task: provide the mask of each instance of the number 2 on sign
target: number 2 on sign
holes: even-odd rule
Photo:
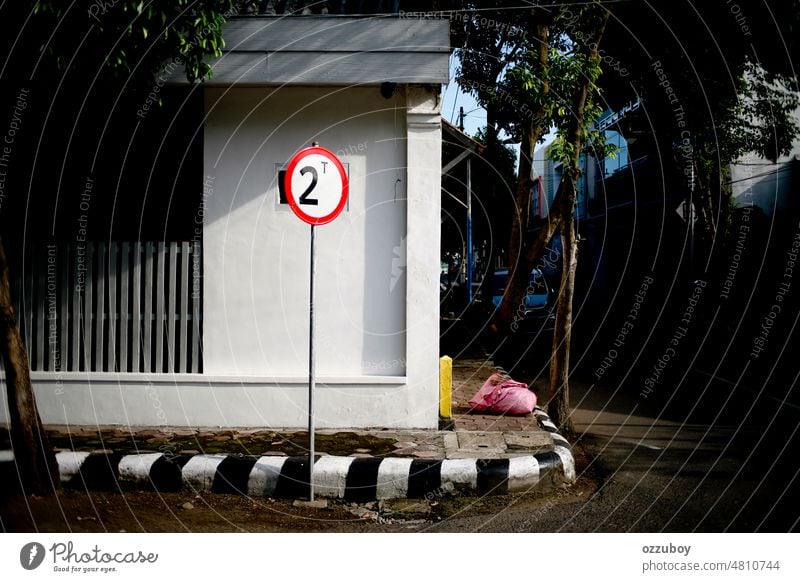
[[[318,205],[318,199],[310,198],[307,196],[313,191],[317,184],[318,180],[318,174],[316,169],[311,166],[305,166],[300,171],[301,176],[307,173],[312,173],[312,180],[310,184],[299,198],[299,203],[305,205]]]

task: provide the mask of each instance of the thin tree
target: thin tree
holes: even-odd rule
[[[31,384],[29,363],[26,349],[21,337],[12,298],[8,264],[2,240],[0,238],[0,332],[3,336],[0,340],[0,347],[5,374],[10,422],[10,440],[15,459],[20,484],[25,492],[30,494],[49,495],[59,488],[59,473],[54,455],[40,418]]]
[[[548,413],[555,424],[568,434],[573,431],[569,401],[570,350],[573,318],[573,303],[575,287],[575,278],[578,262],[578,246],[575,210],[577,199],[576,181],[580,173],[579,160],[588,133],[593,133],[598,146],[596,152],[601,150],[601,137],[590,129],[601,112],[596,99],[598,92],[596,83],[601,73],[599,49],[610,14],[604,10],[594,9],[585,13],[582,25],[586,34],[583,38],[591,38],[591,43],[575,45],[576,58],[582,78],[566,129],[559,136],[551,151],[552,157],[563,160],[565,169],[559,189],[559,197],[556,210],[560,213],[560,231],[562,246],[562,274],[561,287],[557,303],[549,384],[551,397],[548,407]]]
[[[510,23],[495,29],[495,42],[491,34],[475,34],[471,45],[469,36],[462,57],[470,66],[461,68],[460,84],[489,109],[509,136],[520,143],[520,159],[514,196],[515,208],[508,227],[509,235],[507,258],[510,273],[503,300],[495,318],[499,333],[511,333],[521,310],[531,273],[554,235],[562,231],[564,265],[557,308],[550,377],[550,389],[553,396],[550,410],[553,420],[568,429],[568,394],[569,358],[575,274],[577,266],[577,241],[574,221],[575,191],[580,156],[585,142],[590,140],[597,156],[607,150],[601,133],[591,128],[601,112],[598,103],[599,89],[596,83],[601,71],[598,49],[608,17],[608,11],[599,5],[564,3],[554,6],[524,9],[525,19],[507,17]],[[533,228],[530,201],[533,186],[532,173],[535,146],[552,127],[558,130],[557,142],[551,150],[554,157],[564,162],[565,172],[547,216],[536,232]],[[506,30],[513,23],[527,27],[519,40],[511,45],[496,29]],[[500,59],[502,66],[492,66]]]

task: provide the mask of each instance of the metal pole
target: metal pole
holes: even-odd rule
[[[310,290],[309,295],[310,299],[309,308],[309,377],[308,400],[308,427],[309,449],[308,457],[309,471],[309,500],[314,502],[314,465],[315,443],[315,432],[313,408],[313,395],[315,384],[314,332],[315,331],[314,316],[315,259],[315,225],[312,223],[310,234]]]
[[[472,228],[472,208],[471,185],[471,156],[467,156],[467,176],[466,180],[467,192],[467,223],[466,234],[467,240],[466,247],[466,255],[467,263],[466,267],[467,279],[467,295],[468,303],[471,303],[473,296],[472,282],[473,280],[473,261]]]

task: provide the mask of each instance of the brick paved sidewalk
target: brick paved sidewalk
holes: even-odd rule
[[[478,414],[470,413],[470,406],[468,402],[477,392],[488,378],[498,370],[490,359],[461,359],[453,361],[453,409],[454,421],[456,430],[481,431],[542,431],[533,414],[522,416]]]

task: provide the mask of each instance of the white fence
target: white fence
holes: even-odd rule
[[[36,248],[17,282],[17,311],[20,328],[27,346],[32,371],[88,371],[170,373],[202,373],[202,258],[200,242],[48,243]]]

